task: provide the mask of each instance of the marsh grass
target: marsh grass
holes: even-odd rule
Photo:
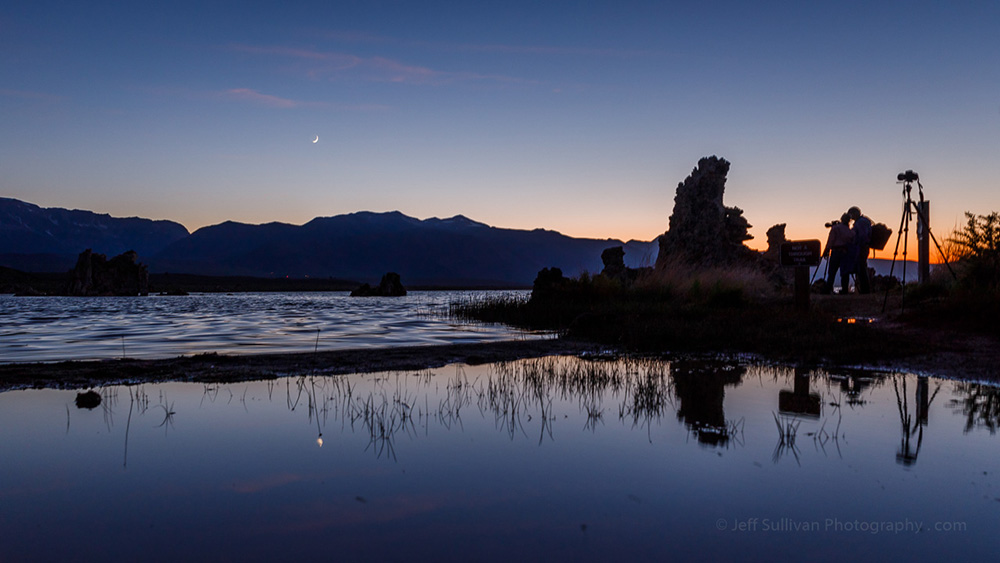
[[[778,440],[771,460],[776,464],[786,453],[791,453],[798,464],[801,465],[799,458],[799,450],[796,444],[796,440],[801,420],[785,415],[780,415],[776,413],[772,413],[778,430]]]
[[[347,376],[302,376],[286,380],[285,406],[289,411],[306,410],[309,423],[317,434],[320,445],[327,426],[331,420],[369,438],[364,450],[380,458],[398,462],[398,439],[414,440],[429,433],[432,424],[448,430],[464,431],[463,414],[469,409],[478,409],[480,416],[493,419],[496,430],[512,441],[523,438],[543,443],[554,440],[557,421],[556,411],[567,403],[576,403],[585,428],[595,432],[606,424],[609,413],[617,412],[621,424],[650,427],[675,410],[669,364],[655,359],[626,357],[609,360],[590,360],[547,357],[491,364],[488,375],[470,379],[461,366],[445,381],[427,374],[379,374],[372,377],[360,391],[358,382]],[[206,386],[205,396],[211,400],[218,395],[218,388]]]
[[[165,397],[161,396],[161,403],[156,406],[162,409],[164,414],[164,417],[160,424],[156,426],[158,428],[163,427],[165,432],[169,429],[173,427],[174,419],[176,413],[173,402],[167,402]]]

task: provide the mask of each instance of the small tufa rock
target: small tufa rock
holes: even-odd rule
[[[532,295],[531,300],[548,298],[558,294],[566,290],[570,284],[571,280],[565,277],[560,268],[553,267],[551,268],[544,268],[539,271],[533,283]]]
[[[772,226],[766,233],[768,246],[766,251],[764,252],[763,257],[768,260],[776,263],[780,262],[780,248],[782,243],[789,242],[785,235],[786,223],[782,223]]]
[[[626,271],[624,260],[625,253],[622,246],[608,248],[603,251],[601,257],[604,267],[600,275],[610,278],[620,278],[624,276]]]
[[[624,260],[625,253],[622,246],[608,248],[603,251],[601,256],[604,266],[600,275],[607,279],[616,281],[627,287],[635,282],[641,274],[648,273],[652,269],[647,267],[635,269],[626,267]]]
[[[382,278],[378,286],[373,288],[367,282],[350,293],[351,297],[367,297],[376,296],[389,297],[404,296],[408,293],[401,283],[399,274],[392,272],[387,272]]]

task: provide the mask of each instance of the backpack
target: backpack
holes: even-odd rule
[[[871,233],[870,248],[877,250],[883,250],[891,237],[892,230],[883,223],[877,223],[872,226]]]

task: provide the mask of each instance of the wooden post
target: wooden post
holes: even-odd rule
[[[930,202],[926,200],[918,202],[918,223],[917,227],[918,249],[918,283],[922,285],[929,281],[929,247],[930,235],[929,231],[930,213]]]
[[[804,310],[809,309],[810,287],[809,270],[811,266],[819,267],[821,253],[821,242],[817,239],[798,241],[789,241],[781,244],[779,248],[780,262],[782,266],[794,266],[794,303],[797,308]]]
[[[810,298],[809,266],[795,266],[794,271],[794,298],[795,306],[802,310],[808,310]]]

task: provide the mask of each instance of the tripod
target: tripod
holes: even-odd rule
[[[924,214],[925,202],[923,188],[916,173],[909,171],[899,174],[897,178],[903,186],[902,193],[904,202],[903,210],[889,274],[892,279],[901,238],[903,245],[903,269],[901,285],[905,296],[906,274],[906,264],[909,225],[915,212],[917,216],[918,236],[930,236],[949,271],[956,280],[957,276],[948,261],[930,227],[928,219]],[[912,192],[913,182],[917,182],[919,203],[912,200]],[[885,312],[890,288],[887,286],[882,311]],[[901,297],[901,313],[905,303]]]

